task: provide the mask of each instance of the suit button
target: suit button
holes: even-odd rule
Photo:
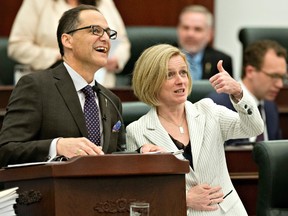
[[[248,115],[251,115],[252,113],[251,109],[248,109],[247,111]]]

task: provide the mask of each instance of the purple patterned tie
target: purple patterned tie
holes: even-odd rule
[[[95,94],[91,86],[89,85],[80,90],[85,94],[84,113],[85,119],[88,132],[88,139],[92,142],[97,145],[100,145],[100,138],[101,140],[100,131],[99,111],[98,105],[96,103],[95,98]]]

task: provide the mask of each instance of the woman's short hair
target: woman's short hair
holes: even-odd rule
[[[132,81],[132,85],[135,95],[142,101],[147,104],[151,106],[159,106],[158,95],[163,84],[166,79],[167,81],[168,67],[168,63],[172,56],[181,56],[185,62],[187,66],[189,83],[188,94],[190,94],[192,89],[192,81],[187,61],[184,53],[183,53],[177,48],[171,45],[167,44],[161,44],[159,45],[155,45],[145,50],[138,59],[135,64]]]

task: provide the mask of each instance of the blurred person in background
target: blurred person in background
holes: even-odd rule
[[[223,60],[223,66],[227,71],[232,78],[233,76],[232,60],[230,56],[210,46],[211,41],[213,37],[213,16],[209,10],[203,6],[198,5],[186,6],[188,7],[183,8],[179,16],[178,24],[177,29],[178,41],[178,45],[185,54],[187,59],[189,63],[190,70],[193,80],[209,79],[209,78],[218,73],[216,65],[219,60]]]

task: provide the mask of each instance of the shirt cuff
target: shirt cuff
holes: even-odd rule
[[[60,138],[57,138],[53,139],[50,146],[48,158],[50,159],[47,161],[51,161],[57,156],[57,152],[56,145],[57,143]]]

